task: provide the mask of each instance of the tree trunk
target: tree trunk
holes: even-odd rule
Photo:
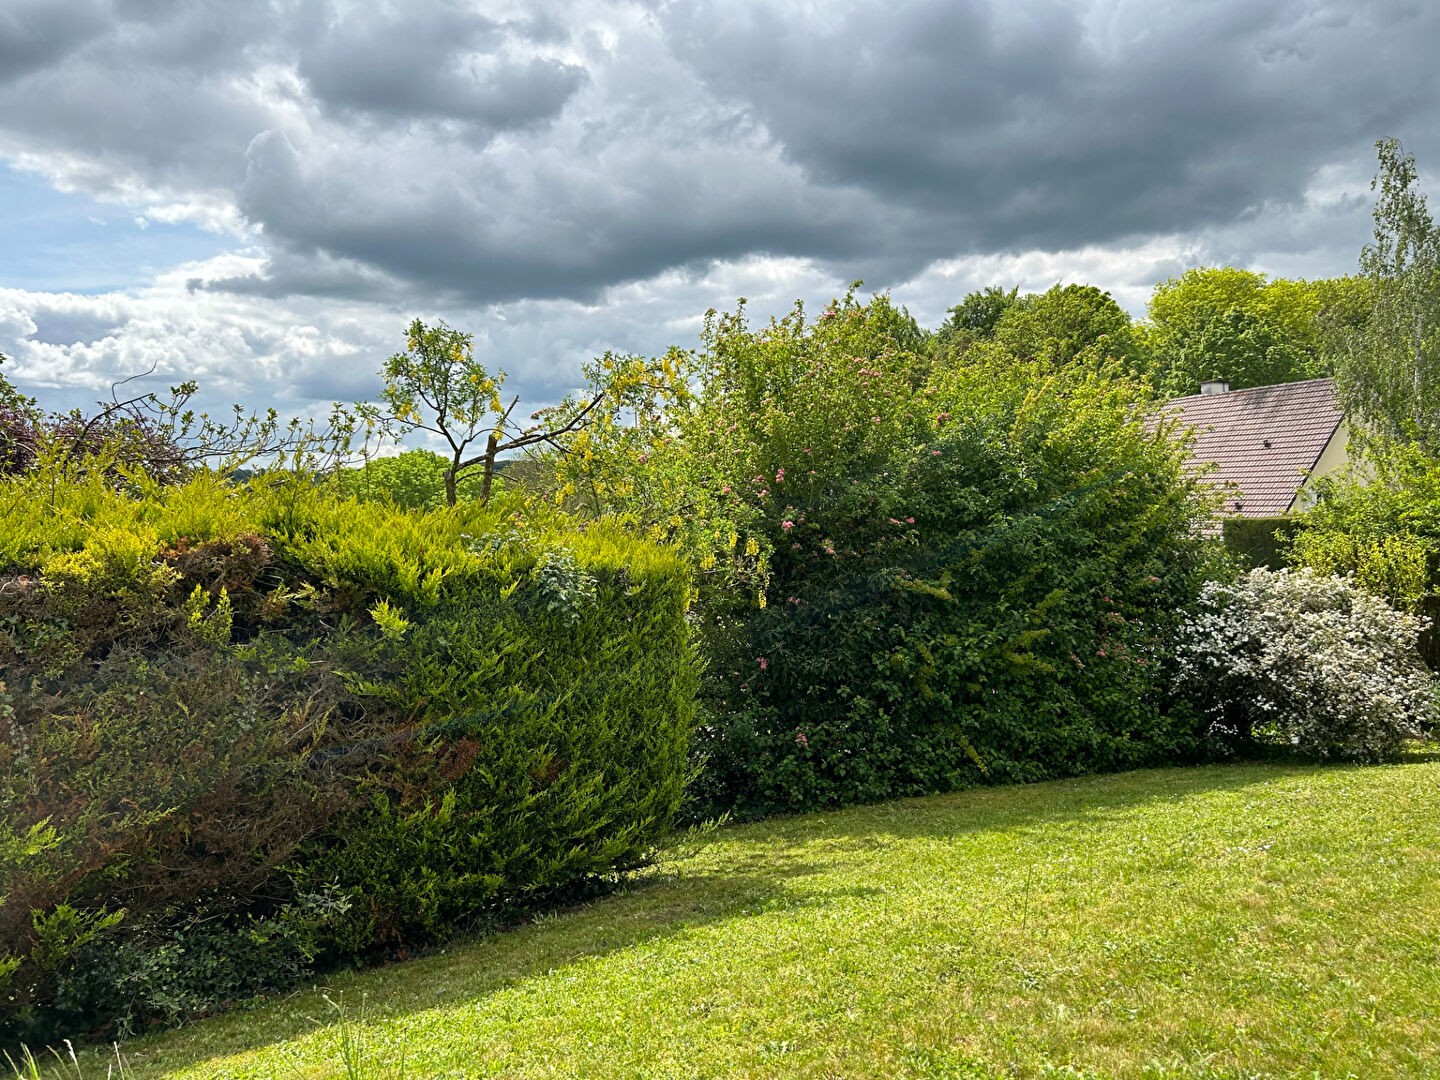
[[[454,507],[457,502],[457,482],[456,467],[453,465],[445,470],[444,478],[446,502],[447,506]]]
[[[487,504],[491,493],[498,442],[497,436],[492,433],[488,440],[484,461],[481,494],[481,505]]]

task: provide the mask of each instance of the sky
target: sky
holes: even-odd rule
[[[860,278],[934,327],[967,292],[992,284],[1038,291],[1063,281],[1099,285],[1139,316],[1155,283],[1197,265],[1240,265],[1277,276],[1319,277],[1350,273],[1368,236],[1376,139],[1400,137],[1427,179],[1440,175],[1440,7],[1431,0],[795,0],[406,0],[402,3],[295,0],[0,0],[0,345],[6,376],[53,408],[105,398],[113,381],[153,369],[149,387],[196,379],[207,399],[300,414],[377,394],[379,369],[415,316],[474,332],[478,355],[537,407],[577,386],[583,362],[608,350],[649,354],[695,345],[704,312],[745,298],[758,321],[799,301],[816,308]]]

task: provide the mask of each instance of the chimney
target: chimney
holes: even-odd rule
[[[1231,390],[1228,381],[1220,380],[1206,381],[1200,384],[1200,391],[1201,395],[1211,395],[1228,393]]]

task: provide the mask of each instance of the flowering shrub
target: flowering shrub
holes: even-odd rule
[[[1320,575],[1309,569],[1272,571],[1260,568],[1231,585],[1213,581],[1203,588],[1199,610],[1183,631],[1178,644],[1178,685],[1212,720],[1212,732],[1238,741],[1255,738],[1285,742],[1317,757],[1371,762],[1393,756],[1405,740],[1418,736],[1435,721],[1435,683],[1415,647],[1422,620],[1394,609],[1340,577]]]
[[[782,381],[783,364],[753,364],[789,403],[771,429],[750,432],[746,453],[775,456],[753,469],[748,502],[770,555],[762,603],[740,611],[702,604],[708,664],[702,700],[707,717],[696,742],[706,761],[693,789],[703,814],[724,809],[747,816],[1190,759],[1204,751],[1204,729],[1190,710],[1167,710],[1168,635],[1200,587],[1211,554],[1192,526],[1202,512],[1174,444],[1137,424],[1133,403],[1144,390],[1115,372],[993,358],[922,374],[899,334],[863,368],[885,372],[883,425],[852,423],[873,406],[838,408],[830,438],[819,428],[794,440],[789,429],[830,408],[815,372],[842,368],[860,334],[832,343],[830,322],[844,318],[880,338],[887,311],[843,308],[803,343],[807,365]],[[767,331],[727,343],[728,355],[766,357],[773,344]],[[794,445],[823,464],[812,473],[778,456]]]

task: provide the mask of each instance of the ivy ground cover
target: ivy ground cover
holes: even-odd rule
[[[1433,1075],[1440,1037],[1440,761],[1431,756],[1383,767],[1250,765],[1147,771],[913,800],[724,829],[676,849],[622,893],[457,950],[331,982],[327,987],[122,1047],[134,1077],[346,1077],[345,1045],[360,1052],[349,1076],[826,1077],[1353,1077]]]

